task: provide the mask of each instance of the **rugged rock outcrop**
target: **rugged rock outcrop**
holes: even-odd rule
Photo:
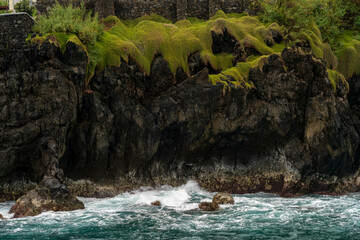
[[[195,178],[201,186],[211,191],[226,191],[232,193],[272,192],[289,196],[308,193],[340,193],[359,190],[357,182],[359,163],[359,117],[354,109],[358,106],[356,94],[349,93],[354,99],[349,106],[346,84],[338,81],[335,92],[327,77],[325,63],[298,48],[285,49],[280,55],[271,55],[262,68],[255,68],[250,71],[249,80],[254,84],[253,88],[235,88],[225,91],[223,84],[213,85],[208,80],[208,66],[201,60],[197,52],[189,56],[189,67],[193,76],[188,78],[181,70],[174,76],[161,56],[157,56],[153,62],[150,76],[145,76],[133,61],[96,73],[88,86],[84,86],[87,57],[75,44],[70,43],[63,55],[57,46],[49,42],[34,46],[30,46],[14,55],[0,55],[0,160],[0,176],[7,182],[12,174],[19,181],[26,179],[39,183],[45,174],[61,181],[62,175],[53,159],[59,159],[59,168],[63,170],[65,178],[78,179],[88,179],[108,185],[119,183],[127,189],[132,186],[165,184],[178,185]],[[46,156],[41,152],[43,139],[51,139],[57,146],[56,155]],[[228,37],[224,36],[241,61],[243,54],[255,54],[249,49],[242,49]],[[99,196],[108,196],[121,192],[121,187],[110,187],[110,191],[98,192],[99,187],[82,195],[89,196],[97,191]],[[80,184],[74,186],[72,191],[79,195],[86,191]],[[215,47],[216,51],[229,51],[220,47]]]
[[[234,204],[234,200],[232,196],[230,194],[226,193],[218,193],[213,197],[212,202],[213,202],[217,204]]]
[[[129,185],[129,183],[125,183],[123,186],[120,182],[115,182],[111,184],[107,183],[108,184],[100,184],[93,182],[89,180],[80,180],[74,181],[70,179],[65,180],[65,184],[71,193],[75,196],[82,197],[86,197],[105,198],[114,197],[123,191],[132,190],[134,189],[134,186]]]
[[[219,208],[219,205],[213,202],[201,202],[198,206],[201,210],[206,211],[215,211],[219,210],[220,206]]]
[[[23,196],[19,199],[16,202],[11,208],[9,212],[14,214],[14,218],[18,218],[30,216],[35,216],[40,214],[44,211],[69,211],[76,210],[84,208],[84,204],[71,194],[68,190],[65,185],[61,184],[59,180],[55,178],[48,177],[44,177],[41,183],[34,189],[28,192]]]
[[[161,202],[157,200],[158,201],[151,202],[151,205],[156,206],[161,206]]]
[[[31,216],[36,216],[44,211],[70,211],[84,208],[84,204],[71,194],[65,185],[61,183],[63,179],[63,171],[58,166],[59,148],[56,142],[51,138],[43,138],[40,142],[40,148],[42,155],[42,163],[45,168],[45,175],[41,182],[35,189],[31,190],[21,197],[16,202],[11,208],[9,212],[14,214],[14,218],[17,218]]]

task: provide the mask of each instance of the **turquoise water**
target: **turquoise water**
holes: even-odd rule
[[[48,212],[38,216],[19,219],[12,219],[0,222],[0,239],[327,239],[360,239],[360,194],[352,194],[340,197],[324,196],[306,196],[298,198],[281,198],[274,195],[262,194],[234,195],[235,204],[231,206],[221,206],[220,212],[208,213],[197,210],[197,204],[202,201],[210,201],[214,193],[210,193],[203,190],[194,182],[190,181],[186,185],[175,188],[166,186],[156,189],[143,189],[132,194],[128,193],[107,199],[80,199],[85,202],[86,209],[70,212]],[[11,215],[6,214],[13,202],[0,203],[0,213],[9,219]],[[164,207],[150,206],[151,201],[160,200]]]

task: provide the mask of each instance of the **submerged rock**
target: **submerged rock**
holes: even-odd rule
[[[234,204],[234,200],[232,196],[230,194],[226,193],[218,193],[213,197],[212,202],[218,204]]]
[[[201,210],[206,211],[216,211],[220,209],[218,208],[220,208],[218,204],[213,202],[201,202],[198,206]]]
[[[18,218],[30,216],[35,216],[40,214],[44,211],[69,211],[81,209],[84,209],[84,204],[69,192],[65,185],[61,184],[59,180],[55,178],[49,177],[44,177],[41,183],[34,189],[30,191],[20,198],[16,202],[11,208],[9,212],[14,214],[14,218]]]
[[[161,202],[157,200],[157,201],[152,202],[151,205],[156,206],[161,206]]]

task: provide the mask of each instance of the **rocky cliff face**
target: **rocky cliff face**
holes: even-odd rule
[[[180,71],[174,76],[161,56],[157,56],[153,62],[150,76],[145,76],[133,62],[124,63],[119,67],[108,68],[95,75],[87,89],[84,84],[87,57],[75,44],[69,43],[64,54],[53,44],[46,42],[40,45],[27,47],[13,56],[9,56],[3,51],[0,56],[0,200],[16,199],[25,191],[34,187],[33,182],[39,182],[49,168],[41,153],[41,145],[46,141],[55,141],[58,147],[52,155],[58,159],[66,177],[73,179],[91,179],[95,181],[130,186],[165,184],[177,185],[194,178],[207,190],[239,193],[265,191],[288,195],[310,193],[340,193],[357,190],[360,184],[358,177],[359,159],[359,108],[357,81],[350,82],[350,95],[346,84],[339,82],[335,92],[327,77],[325,63],[297,48],[286,49],[279,55],[271,55],[262,68],[255,68],[250,71],[249,80],[254,83],[254,89],[236,88],[224,89],[223,85],[212,85],[208,79],[208,70],[197,54],[189,55],[189,66],[194,76],[188,78]],[[80,195],[85,193],[78,189]]]

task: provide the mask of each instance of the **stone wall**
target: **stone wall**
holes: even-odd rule
[[[196,17],[202,19],[207,19],[216,13],[217,10],[222,10],[227,13],[242,13],[249,10],[250,5],[253,0],[130,0],[132,1],[124,0],[85,0],[85,6],[89,9],[94,10],[99,13],[99,17],[105,17],[114,13],[118,17],[125,20],[132,19],[153,13],[159,14],[168,19],[175,21],[189,17]],[[46,12],[47,8],[55,3],[55,0],[37,0],[37,6],[39,14]],[[72,3],[78,6],[81,0],[59,0],[58,3],[65,4]]]
[[[128,19],[132,19],[140,17],[144,15],[148,15],[152,13],[158,14],[168,19],[175,20],[177,19],[177,0],[134,0],[130,1],[126,0],[118,0],[114,2],[116,6],[115,9],[116,16],[117,16],[121,19],[127,20]]]
[[[209,18],[209,5],[211,2],[211,0],[187,0],[187,17],[196,17],[201,19],[205,19]]]
[[[0,51],[15,51],[22,48],[26,44],[27,44],[25,40],[32,29],[34,24],[34,20],[31,16],[26,13],[11,13],[9,14],[0,14]]]
[[[48,9],[49,8],[54,5],[56,1],[54,0],[37,0],[36,4],[37,10],[38,13],[40,14],[45,13]],[[63,5],[73,4],[75,6],[80,6],[81,1],[77,0],[58,0],[59,3]]]
[[[249,8],[251,5],[252,0],[235,0],[237,1],[231,0],[222,0],[221,3],[221,7],[220,9],[224,11],[226,13],[242,13],[249,10]],[[214,9],[215,12],[211,13],[214,14],[217,10]],[[212,1],[216,2],[214,0]]]

